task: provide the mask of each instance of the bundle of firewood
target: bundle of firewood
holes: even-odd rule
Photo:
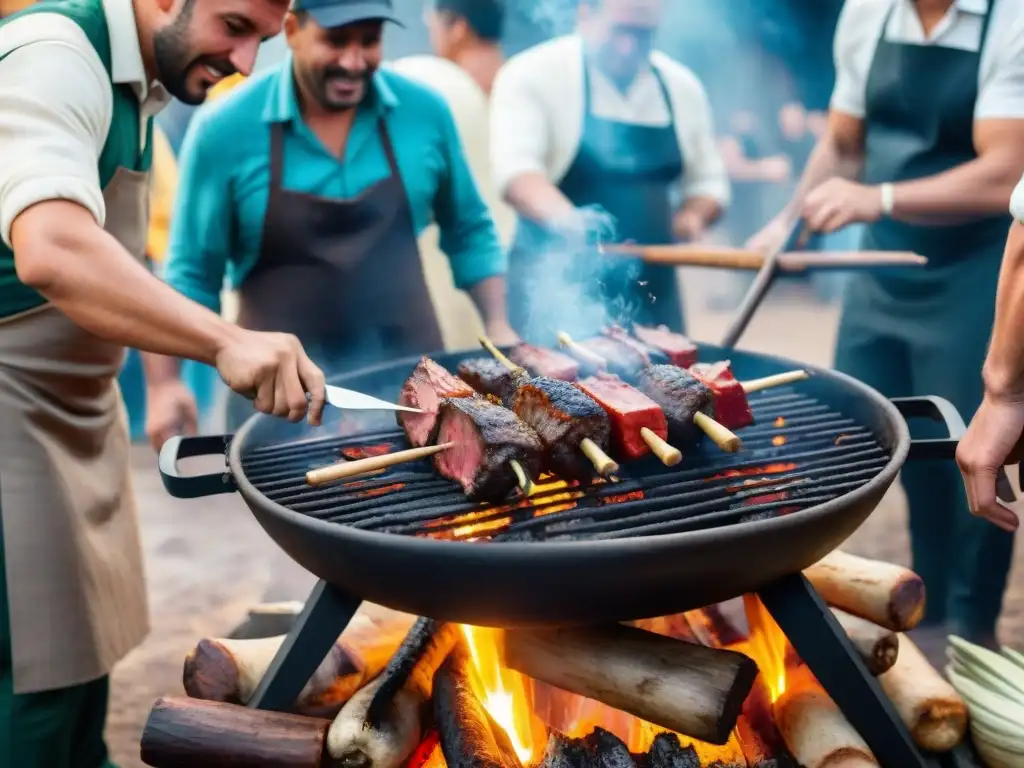
[[[183,683],[189,698],[164,698],[153,708],[143,736],[142,760],[155,768],[220,766],[314,768],[398,768],[436,743],[449,767],[524,768],[504,731],[494,723],[468,681],[466,644],[462,628],[364,604],[294,703],[290,713],[263,712],[245,707],[285,636],[256,639],[202,639],[185,660]],[[718,745],[714,764],[730,767],[877,765],[871,752],[797,658],[784,695],[773,701],[753,659],[731,647],[746,638],[713,607],[689,614],[622,625],[502,632],[499,653],[503,665],[548,688],[597,702],[653,727],[661,734],[643,755],[631,755],[622,740],[600,728],[577,740],[552,728],[543,768],[619,764],[625,768],[655,768],[661,761],[676,768],[704,766],[700,745]],[[929,751],[950,750],[964,738],[967,713],[961,700],[902,633],[916,626],[925,612],[922,580],[906,569],[836,552],[805,571],[872,674],[876,676],[918,744]]]

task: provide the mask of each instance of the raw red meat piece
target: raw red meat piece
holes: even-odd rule
[[[650,327],[636,325],[633,330],[634,335],[642,342],[659,350],[667,356],[672,364],[682,367],[688,367],[696,363],[698,354],[697,346],[686,336],[672,332],[666,326]]]
[[[754,424],[754,418],[741,382],[737,381],[732,373],[729,363],[726,361],[712,364],[704,363],[693,364],[689,372],[710,388],[714,396],[717,420],[726,427],[733,430]]]
[[[608,415],[611,426],[612,445],[623,458],[636,459],[648,454],[650,450],[640,433],[644,426],[663,439],[668,438],[668,427],[666,418],[661,408],[651,399],[613,374],[598,374],[578,382],[577,386],[601,406]]]
[[[540,376],[570,382],[575,380],[579,374],[579,364],[572,358],[556,351],[532,346],[525,344],[520,344],[510,352],[509,357],[513,362],[530,372],[534,376]]]
[[[420,409],[423,413],[396,412],[398,423],[404,430],[412,447],[421,447],[430,443],[434,435],[438,410],[443,399],[457,397],[472,397],[477,394],[467,383],[456,377],[440,365],[423,356],[399,393],[399,404]]]

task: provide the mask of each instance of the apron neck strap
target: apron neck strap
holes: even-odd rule
[[[648,57],[648,65],[654,76],[666,105],[669,116],[670,126],[675,124],[675,109],[663,75]],[[592,86],[590,72],[592,60],[588,55],[585,46],[582,56],[584,98],[584,115],[589,116],[591,112],[591,92]]]
[[[270,182],[271,188],[277,188],[281,186],[283,175],[284,135],[285,121],[271,123],[270,134]],[[397,162],[392,142],[382,115],[377,121],[377,129],[390,170],[393,175],[399,175]]]

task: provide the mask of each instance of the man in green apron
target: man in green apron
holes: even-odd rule
[[[865,223],[864,249],[916,252],[929,258],[928,267],[852,275],[846,285],[835,366],[889,396],[936,395],[949,399],[968,420],[983,401],[981,368],[986,353],[1003,247],[1011,221],[1007,213],[1011,194],[1024,169],[1024,4],[1010,0],[864,0],[846,5],[836,30],[837,76],[828,132],[815,148],[791,205],[752,243],[767,248],[783,239],[783,231],[801,217],[812,231],[830,233],[855,223]],[[956,466],[950,461],[910,462],[901,473],[909,507],[913,565],[929,589],[923,640],[953,632],[985,645],[993,645],[1013,549],[1013,535],[971,515]],[[912,423],[914,434],[929,436]]]
[[[145,637],[149,628],[139,531],[131,485],[126,417],[116,380],[127,347],[214,364],[229,387],[253,395],[260,411],[318,424],[323,404],[323,377],[293,337],[240,330],[164,285],[142,266],[147,230],[148,173],[152,151],[152,117],[168,100],[168,93],[191,103],[201,103],[209,86],[236,70],[249,71],[261,38],[278,33],[286,8],[282,0],[165,0],[56,0],[32,6],[0,22],[0,511],[0,764],[14,768],[98,768],[109,763],[103,736],[110,669]]]

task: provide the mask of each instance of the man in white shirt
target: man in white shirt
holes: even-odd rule
[[[423,14],[435,55],[417,55],[400,58],[390,65],[394,70],[439,92],[451,110],[470,170],[493,219],[503,246],[507,247],[514,227],[514,213],[495,191],[492,181],[490,150],[490,95],[494,78],[505,60],[501,44],[506,18],[505,0],[432,0]],[[449,261],[439,247],[439,228],[434,224],[420,236],[420,251],[424,272],[446,349],[459,350],[478,347],[484,326],[477,309],[467,295],[455,287]]]
[[[952,402],[967,420],[983,402],[981,371],[988,344],[1000,265],[1011,220],[1007,213],[1013,189],[1024,171],[1024,0],[849,0],[841,13],[835,39],[836,78],[828,131],[815,148],[792,202],[752,244],[771,249],[800,217],[812,231],[831,233],[855,223],[865,223],[863,248],[917,252],[930,259],[927,268],[851,275],[846,284],[835,366],[891,397],[934,394]],[[951,462],[910,461],[903,469],[902,481],[908,497],[914,568],[923,576],[929,593],[926,626],[993,646],[1013,548],[1013,534],[971,516],[960,478]],[[941,436],[915,426],[915,436]]]
[[[664,324],[680,332],[685,328],[675,269],[645,265],[632,259],[598,255],[576,245],[587,218],[579,209],[601,209],[613,218],[615,239],[651,244],[698,239],[730,200],[727,170],[718,149],[708,100],[701,84],[691,71],[652,47],[662,12],[662,0],[581,0],[578,32],[534,47],[510,59],[496,79],[492,99],[492,166],[497,188],[520,216],[508,274],[510,318],[518,333],[537,343],[551,343],[558,329],[587,336],[607,322]]]

